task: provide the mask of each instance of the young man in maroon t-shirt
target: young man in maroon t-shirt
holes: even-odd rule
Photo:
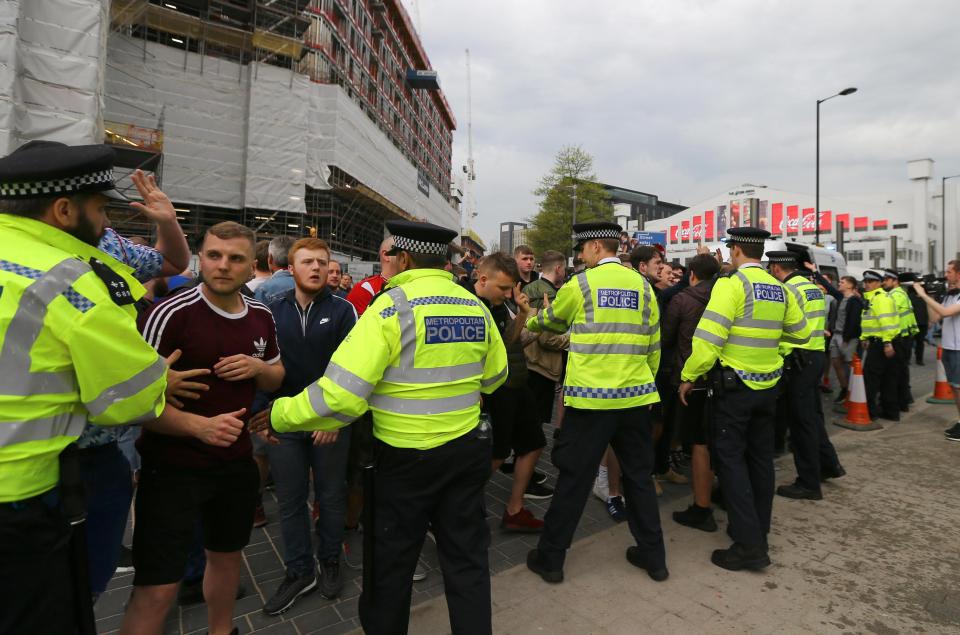
[[[122,625],[123,634],[144,633],[159,634],[167,613],[176,596],[198,519],[202,525],[207,564],[203,587],[208,610],[209,632],[218,635],[231,633],[234,603],[240,575],[241,551],[248,542],[258,496],[259,478],[253,459],[249,433],[244,427],[229,447],[213,447],[190,437],[166,435],[145,429],[137,444],[143,462],[136,503],[136,523],[133,544],[135,589]],[[257,390],[268,392],[278,389],[284,376],[272,314],[263,304],[241,296],[240,289],[253,273],[255,237],[252,231],[234,222],[224,222],[209,228],[200,251],[201,285],[159,304],[141,321],[144,338],[164,356],[179,350],[183,353],[174,366],[176,370],[210,368],[211,374],[196,380],[209,386],[199,399],[184,401],[184,410],[203,415],[233,410],[244,420]]]

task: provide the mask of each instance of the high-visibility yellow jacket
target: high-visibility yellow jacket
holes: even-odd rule
[[[402,448],[431,449],[461,436],[478,425],[480,393],[492,393],[507,378],[507,357],[504,344],[489,312],[475,296],[455,283],[451,274],[438,269],[414,269],[393,276],[335,352],[323,377],[295,397],[277,399],[272,408],[271,425],[278,433],[299,430],[333,430],[350,423],[369,409],[373,413],[374,435],[388,445]]]
[[[913,306],[911,301],[905,290],[901,287],[895,287],[886,293],[894,300],[898,315],[900,335],[905,337],[915,335],[919,330],[913,310]]]
[[[794,295],[757,263],[747,263],[730,275],[719,278],[714,286],[706,309],[699,322],[693,338],[691,355],[685,363],[681,375],[682,381],[691,382],[705,375],[718,360],[722,366],[732,368],[748,388],[756,390],[771,388],[776,385],[783,372],[783,360],[778,349],[782,340],[796,346],[804,345],[810,337],[811,329]]]
[[[880,338],[884,343],[891,342],[900,334],[900,320],[894,299],[882,289],[878,288],[863,294],[864,306],[861,319],[861,339]]]
[[[0,502],[18,501],[44,493],[54,487],[59,479],[59,452],[78,437],[88,420],[100,426],[143,422],[157,418],[163,409],[166,383],[166,364],[138,333],[132,313],[113,302],[106,285],[87,263],[94,257],[124,279],[134,298],[144,290],[130,274],[131,270],[95,248],[45,223],[23,217],[0,214]]]
[[[635,271],[622,266],[619,260],[611,258],[575,276],[562,287],[550,307],[528,320],[526,329],[536,332],[546,329],[557,332],[570,331],[569,350],[564,387],[564,404],[575,408],[603,410],[628,408],[655,403],[660,400],[654,381],[660,360],[659,311],[653,288],[645,278]]]
[[[794,348],[821,352],[825,350],[824,330],[826,319],[826,303],[823,293],[818,286],[798,272],[795,272],[783,282],[785,287],[792,295],[802,311],[811,330],[809,338],[805,343],[799,344],[794,343],[794,339],[790,337],[782,338],[779,351],[786,357]]]

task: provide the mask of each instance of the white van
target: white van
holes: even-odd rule
[[[850,275],[844,257],[838,252],[809,244],[789,242],[778,239],[769,239],[765,241],[764,253],[771,251],[789,251],[801,255],[801,260],[815,263],[821,273],[829,274],[836,283],[841,276]],[[696,245],[682,245],[677,248],[668,248],[665,261],[670,262],[677,261],[684,265],[696,255]],[[719,249],[724,260],[729,262],[729,249],[724,242],[704,243],[712,251]],[[766,255],[761,261],[767,263]]]

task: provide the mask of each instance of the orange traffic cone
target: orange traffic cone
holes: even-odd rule
[[[946,379],[945,370],[942,361],[942,347],[938,346],[937,353],[937,373],[934,390],[932,396],[926,399],[927,403],[940,404],[950,404],[954,403],[954,395],[953,390]]]
[[[864,431],[882,429],[882,425],[871,420],[866,399],[866,394],[861,362],[858,356],[854,355],[852,362],[853,371],[849,383],[849,395],[847,406],[846,416],[844,420],[834,420],[835,425],[853,430]]]

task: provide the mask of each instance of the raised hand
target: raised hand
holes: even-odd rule
[[[138,169],[132,174],[131,178],[138,191],[143,203],[131,202],[130,206],[153,221],[158,223],[176,219],[176,210],[167,195],[160,190],[153,175],[146,175],[143,171]]]

